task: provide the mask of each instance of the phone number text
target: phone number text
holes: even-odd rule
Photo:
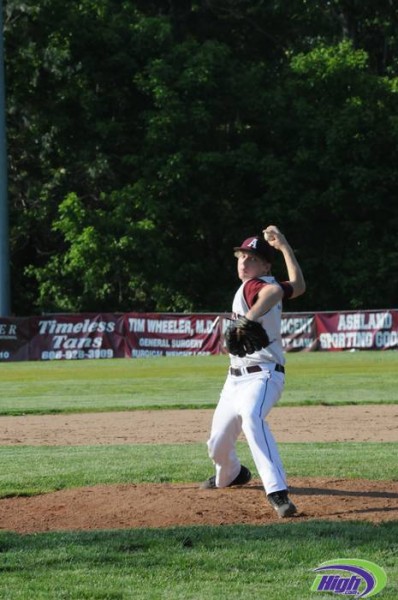
[[[114,358],[114,351],[111,349],[90,349],[88,350],[67,350],[63,351],[59,350],[53,351],[43,351],[41,354],[41,360],[58,360],[95,359],[99,359]]]

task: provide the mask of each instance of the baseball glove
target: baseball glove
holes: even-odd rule
[[[241,357],[255,352],[268,346],[270,342],[268,335],[260,323],[250,320],[243,316],[232,322],[225,332],[225,340],[227,349],[229,353]]]

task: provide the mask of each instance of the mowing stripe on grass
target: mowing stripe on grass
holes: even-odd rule
[[[123,410],[130,410],[146,408],[210,408],[215,406],[227,371],[228,361],[226,356],[163,357],[143,359],[122,359],[46,362],[0,363],[0,414],[5,415]],[[287,355],[287,371],[286,386],[281,405],[398,403],[398,389],[396,383],[396,374],[398,370],[398,352],[359,352],[355,353],[335,352],[294,353]]]

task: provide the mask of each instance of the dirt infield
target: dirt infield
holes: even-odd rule
[[[206,442],[214,410],[187,410],[149,411],[140,411],[62,415],[7,417],[0,417],[0,445],[90,445],[155,443],[183,443]],[[371,441],[378,442],[398,441],[398,405],[381,405],[353,406],[275,407],[267,419],[278,442],[320,442]]]
[[[28,498],[8,498],[0,501],[0,529],[26,533],[60,530],[77,530],[177,526],[181,525],[264,524],[277,521],[277,517],[264,498],[264,492],[258,479],[246,486],[222,490],[200,490],[196,484],[182,484],[104,485],[61,491]],[[0,417],[0,445],[81,445],[159,443],[186,443],[203,442],[204,450],[213,411],[203,410],[173,410],[169,411],[138,411],[117,413],[13,417]],[[278,441],[285,442],[352,441],[387,442],[398,441],[398,405],[367,406],[275,408],[270,415],[269,422]],[[398,482],[312,478],[290,478],[291,496],[298,507],[298,515],[292,519],[365,520],[376,523],[398,519]]]

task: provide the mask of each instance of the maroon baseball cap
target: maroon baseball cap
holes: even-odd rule
[[[263,258],[271,263],[274,259],[275,251],[273,247],[266,241],[262,238],[258,236],[254,236],[246,239],[243,242],[240,247],[235,247],[233,251],[241,251],[250,252]]]

